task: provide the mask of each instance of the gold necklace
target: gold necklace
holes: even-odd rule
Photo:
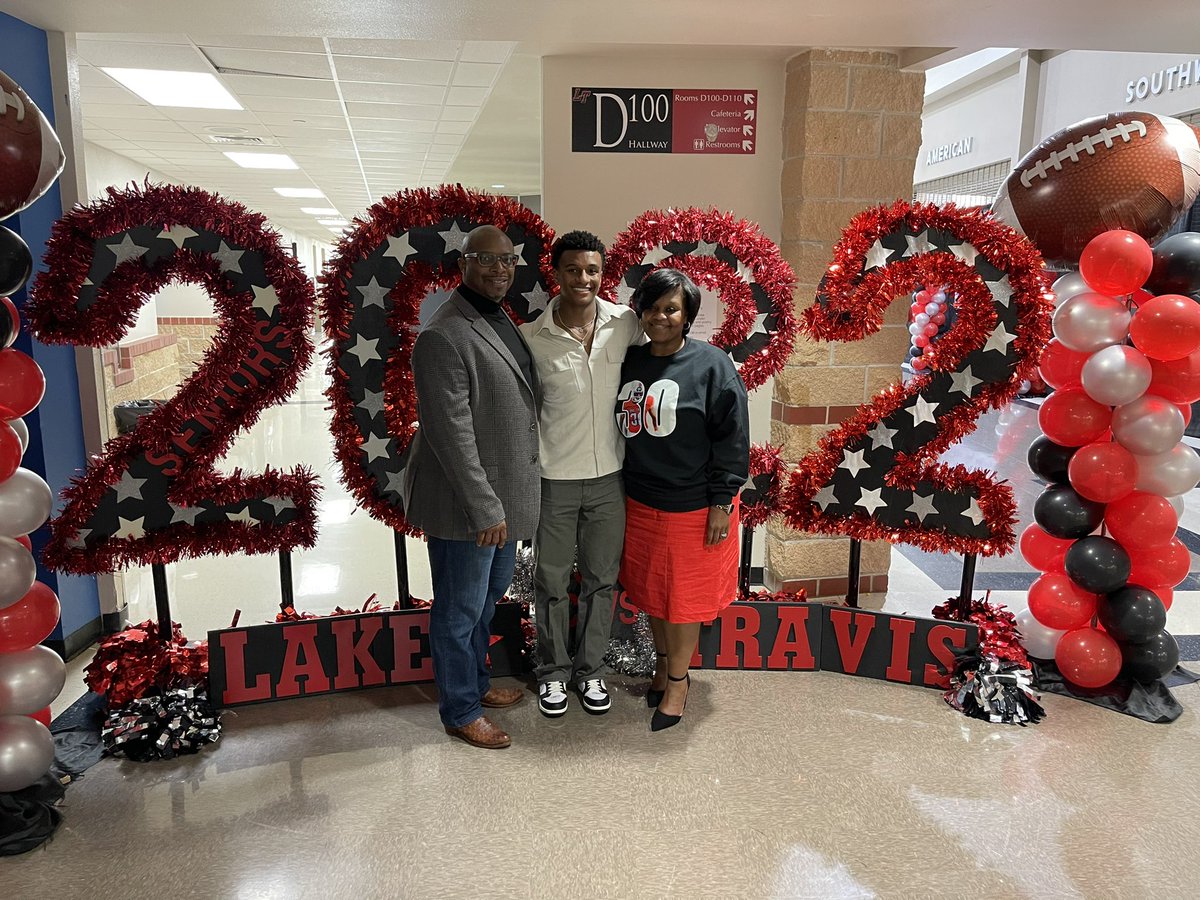
[[[569,325],[562,319],[560,311],[555,309],[555,320],[558,325],[582,343],[586,343],[595,326],[597,317],[595,315],[590,322],[580,325]]]

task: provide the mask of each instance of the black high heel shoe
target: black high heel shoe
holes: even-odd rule
[[[669,715],[656,708],[652,717],[651,724],[651,731],[655,732],[672,727],[679,723],[682,718],[683,714],[675,715]],[[677,678],[668,674],[668,679],[675,682],[686,681],[688,684],[690,694],[690,672],[681,678]],[[686,696],[685,698],[684,710],[686,708]]]
[[[649,708],[656,708],[663,698],[666,690],[661,690],[649,688],[646,694],[646,701]],[[666,653],[656,653],[656,657],[661,658],[668,658]]]

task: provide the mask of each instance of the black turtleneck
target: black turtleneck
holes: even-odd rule
[[[530,351],[514,324],[500,305],[464,284],[460,284],[458,291],[489,324],[512,355],[531,390],[534,382]]]

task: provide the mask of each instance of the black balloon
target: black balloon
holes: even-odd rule
[[[1179,649],[1176,641],[1172,635],[1165,631],[1159,631],[1146,642],[1121,644],[1123,658],[1123,672],[1135,680],[1144,683],[1152,682],[1168,674],[1177,666],[1179,659]]]
[[[1047,481],[1059,484],[1068,484],[1068,464],[1078,448],[1072,447],[1064,447],[1053,442],[1047,437],[1043,435],[1034,440],[1028,451],[1027,462],[1032,472]]]
[[[1075,541],[1067,551],[1065,558],[1065,572],[1079,586],[1092,593],[1103,594],[1116,591],[1125,585],[1129,577],[1131,564],[1129,555],[1119,543],[1111,538],[1100,536],[1088,536]]]
[[[1167,237],[1153,249],[1153,267],[1150,277],[1144,285],[1145,289],[1156,295],[1171,294],[1189,295],[1200,291],[1200,233],[1186,232]]]
[[[6,349],[12,346],[20,330],[20,319],[19,312],[10,297],[0,297],[0,348]]]
[[[32,272],[33,261],[28,247],[20,236],[8,228],[0,226],[0,297],[8,296],[21,288],[29,278]]]
[[[1045,488],[1034,504],[1034,520],[1050,535],[1063,539],[1079,539],[1087,536],[1099,527],[1103,519],[1105,505],[1084,499],[1068,485],[1053,484]]]
[[[1146,642],[1166,627],[1166,610],[1160,598],[1152,590],[1136,585],[1127,585],[1100,598],[1097,607],[1100,623],[1117,641],[1139,643]]]

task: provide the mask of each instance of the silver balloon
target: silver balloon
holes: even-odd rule
[[[21,544],[10,538],[0,537],[0,610],[20,601],[31,588],[37,576],[36,563],[31,553]]]
[[[1185,424],[1182,413],[1176,405],[1158,395],[1146,394],[1131,402],[1120,406],[1114,411],[1112,422],[1113,435],[1118,442],[1135,455],[1151,456],[1166,452],[1179,443],[1184,434]],[[1132,349],[1115,347],[1107,349]]]
[[[1169,496],[1165,498],[1171,505],[1175,511],[1179,520],[1182,521],[1186,505],[1184,495]]]
[[[0,715],[28,715],[39,711],[49,705],[62,690],[66,676],[65,662],[52,650],[40,644],[29,649],[0,654]]]
[[[1152,378],[1151,364],[1137,348],[1118,344],[1102,348],[1091,355],[1083,365],[1081,375],[1082,385],[1086,393],[1099,403],[1111,406],[1120,406],[1128,404],[1142,396],[1149,386]]]
[[[29,439],[29,434],[28,427],[21,417],[16,419],[7,420],[7,424],[17,433],[20,440],[23,454],[28,449]]]
[[[1053,283],[1052,290],[1055,295],[1055,303],[1056,307],[1072,297],[1091,290],[1080,274],[1076,272],[1070,272],[1060,277]]]
[[[1059,306],[1053,316],[1053,332],[1060,342],[1069,348],[1081,352],[1092,353],[1106,346],[1122,343],[1127,336],[1131,316],[1125,304],[1113,298],[1093,292],[1085,292],[1072,297]]]
[[[14,537],[31,533],[42,525],[48,518],[52,510],[53,496],[48,484],[36,473],[24,468],[18,468],[10,478],[0,483],[0,536]]]
[[[54,757],[54,741],[49,731],[42,723],[23,715],[0,716],[0,792],[18,791],[35,783],[49,770]]]
[[[1167,497],[1185,494],[1200,483],[1200,456],[1187,444],[1179,443],[1166,452],[1151,456],[1137,456],[1138,475],[1135,489]]]
[[[1020,642],[1030,656],[1040,659],[1054,659],[1055,653],[1058,643],[1065,631],[1049,628],[1038,621],[1029,609],[1025,609],[1016,614],[1015,618],[1020,636]]]

